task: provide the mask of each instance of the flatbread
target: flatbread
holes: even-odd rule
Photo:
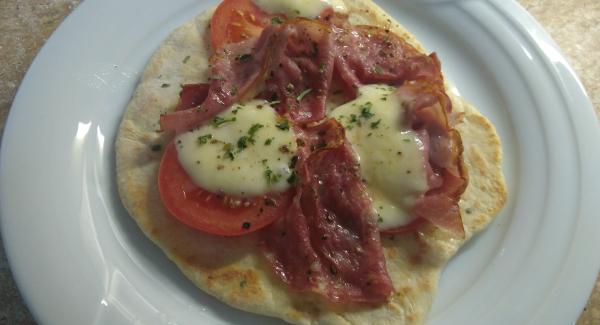
[[[503,206],[507,194],[501,168],[502,155],[500,141],[492,124],[473,107],[460,98],[451,96],[454,108],[462,116],[457,127],[463,138],[465,164],[470,178],[468,187],[459,201],[467,238],[458,238],[433,226],[428,226],[416,232],[382,238],[389,273],[396,291],[388,304],[374,308],[351,306],[346,308],[332,305],[311,294],[299,294],[291,291],[274,275],[257,247],[257,238],[254,234],[233,238],[214,236],[191,229],[169,216],[161,202],[157,186],[157,174],[162,153],[158,146],[164,148],[170,139],[167,135],[157,132],[160,115],[173,109],[178,102],[179,84],[207,82],[209,50],[205,32],[213,10],[209,10],[175,30],[159,47],[148,63],[140,82],[124,114],[116,142],[116,159],[118,190],[125,207],[144,233],[162,250],[197,287],[236,308],[255,313],[273,316],[299,324],[420,324],[424,322],[436,291],[438,280],[443,267],[464,242],[486,226]],[[413,36],[369,0],[346,0],[351,22],[375,25],[387,28],[406,39],[419,50],[426,52]]]

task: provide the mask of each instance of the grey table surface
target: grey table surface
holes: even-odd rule
[[[0,56],[2,64],[0,66],[0,142],[8,113],[19,84],[33,59],[46,40],[68,14],[79,4],[79,0],[0,0]],[[566,54],[590,95],[596,114],[600,117],[600,1],[594,0],[518,0],[548,31]],[[13,280],[2,243],[0,240],[0,324],[36,324],[23,301]],[[581,325],[600,325],[600,279],[599,279],[585,308],[576,324]]]

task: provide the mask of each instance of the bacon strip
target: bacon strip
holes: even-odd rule
[[[179,95],[180,98],[175,110],[176,111],[186,110],[187,109],[196,107],[202,103],[206,98],[208,94],[209,89],[209,85],[204,83],[200,83],[196,84],[187,84],[183,85]]]
[[[277,50],[273,54],[265,90],[261,97],[269,99],[277,99],[282,102],[277,107],[280,114],[288,114],[290,119],[298,123],[316,122],[322,120],[325,116],[325,105],[332,77],[334,52],[332,47],[333,43],[330,26],[326,25],[314,20],[296,19],[282,27]]]
[[[401,38],[387,30],[372,26],[355,26],[349,25],[342,15],[336,15],[337,19],[331,20],[335,36],[335,68],[344,83],[344,88],[348,90],[352,99],[356,96],[356,89],[362,84],[384,83],[398,85],[407,81],[420,80],[427,80],[433,84],[443,85],[443,80],[440,71],[440,64],[435,52],[428,56],[422,54]]]
[[[252,39],[238,43],[226,45],[210,58],[211,69],[210,86],[206,99],[197,109],[178,111],[161,116],[160,123],[162,131],[170,131],[183,132],[194,128],[208,121],[233,104],[241,100],[253,99],[256,95],[264,77],[265,68],[263,68],[265,56],[270,52],[270,45],[275,34],[275,28],[266,28],[259,38]]]
[[[267,258],[280,278],[294,289],[303,292],[312,292],[320,295],[335,303],[357,303],[378,304],[386,301],[393,291],[392,285],[386,267],[374,210],[371,206],[371,202],[360,179],[357,162],[344,137],[343,128],[332,119],[316,127],[303,130],[302,135],[306,144],[297,166],[300,180],[298,191],[292,207],[287,214],[262,233],[262,247]]]
[[[463,148],[459,133],[451,127],[448,115],[451,110],[451,103],[442,86],[423,81],[416,81],[402,86],[398,88],[397,94],[405,109],[406,118],[426,145],[426,156],[429,163],[428,172],[429,190],[423,197],[418,200],[413,208],[412,213],[431,222],[436,225],[460,235],[464,237],[464,230],[458,204],[460,197],[467,185],[467,175],[463,168],[462,161],[462,154]],[[394,233],[394,230],[385,232]]]

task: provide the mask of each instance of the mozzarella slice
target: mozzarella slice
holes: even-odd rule
[[[253,100],[243,104],[236,104],[216,117],[212,122],[186,133],[181,134],[175,138],[179,161],[195,184],[211,192],[241,197],[251,197],[271,192],[281,192],[289,188],[295,177],[291,164],[296,151],[296,139],[289,122],[279,117],[265,100]]]
[[[329,115],[337,119],[345,128],[347,138],[358,157],[361,175],[377,212],[380,229],[389,229],[408,224],[414,219],[409,212],[416,199],[428,189],[424,159],[424,147],[422,142],[415,132],[405,124],[402,103],[394,92],[396,88],[385,85],[368,85],[360,88],[358,97],[354,100],[332,110]]]

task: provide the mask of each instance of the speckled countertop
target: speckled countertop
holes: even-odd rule
[[[80,1],[60,0],[0,0],[0,84],[0,140],[11,104],[19,84],[32,60],[46,40],[60,23],[77,5]],[[596,114],[600,118],[600,0],[518,0],[522,5],[545,27],[569,59],[573,67],[581,79],[592,101]],[[9,324],[36,324],[23,303],[12,279],[2,243],[0,240],[0,325]],[[592,294],[576,325],[600,325],[600,279],[598,279]]]

